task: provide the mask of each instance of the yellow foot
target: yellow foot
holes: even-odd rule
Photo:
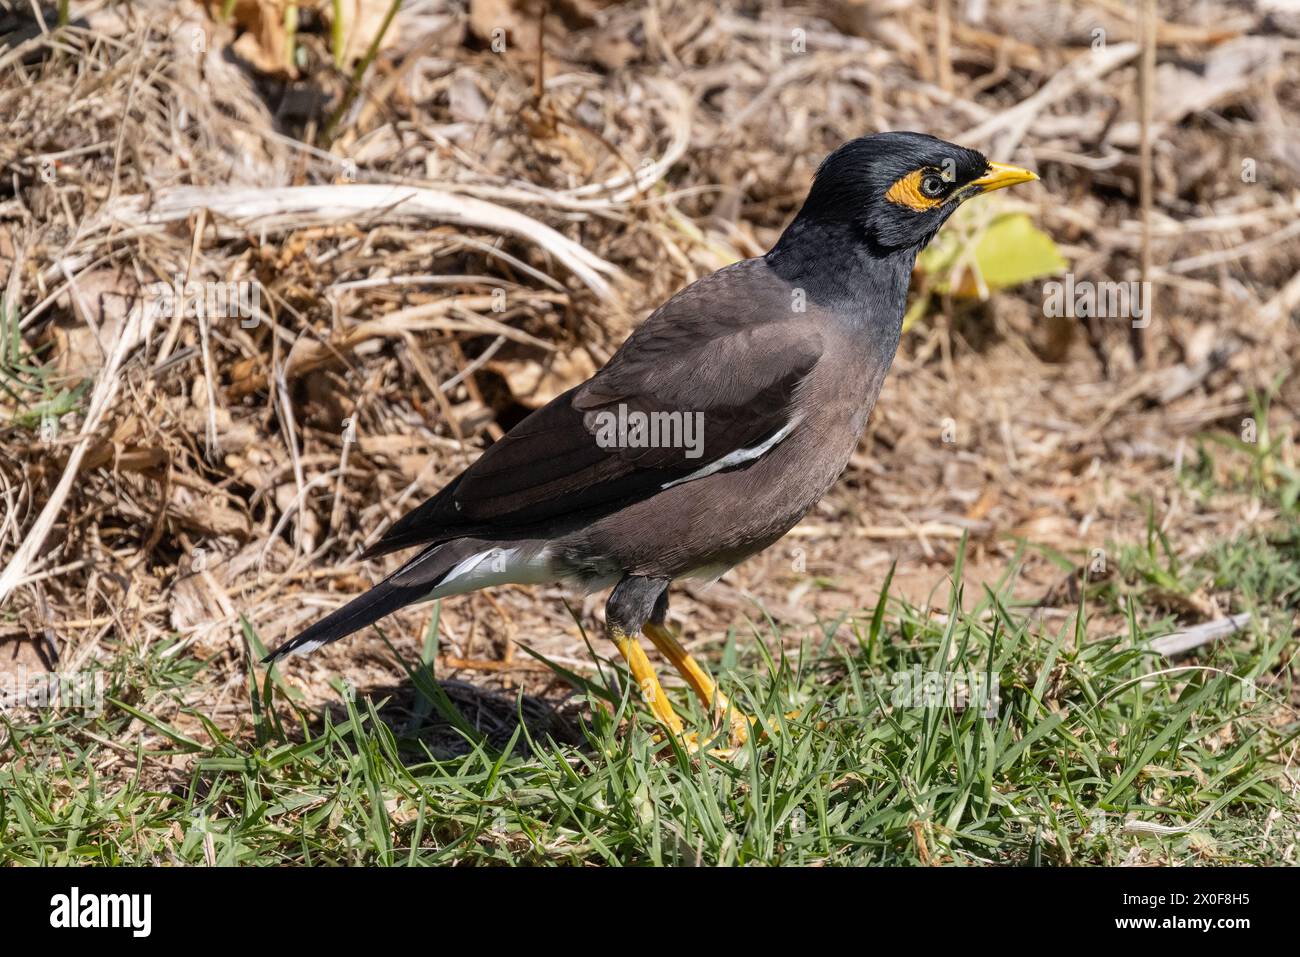
[[[739,711],[720,690],[704,668],[695,661],[668,627],[661,623],[649,622],[643,628],[644,633],[681,675],[704,707],[712,714],[715,725],[711,731],[682,733],[679,726],[674,729],[687,752],[697,753],[709,743],[720,738],[720,730],[724,720],[729,724],[728,746],[709,749],[710,753],[719,756],[731,756],[748,741],[754,728],[759,726],[758,720]],[[770,719],[760,731],[759,741],[768,737],[768,729],[776,729],[778,724]],[[794,711],[785,716],[790,719],[796,718],[800,712]],[[667,717],[656,712],[661,721],[670,722]]]
[[[780,729],[776,720],[768,720],[762,728],[757,719],[744,713],[738,713],[733,710],[728,712],[727,716],[730,726],[725,745],[721,743],[720,728],[716,726],[707,732],[690,731],[678,735],[683,747],[688,753],[695,754],[705,750],[717,757],[727,758],[735,756],[748,742],[754,731],[758,731],[757,741],[768,741],[770,731],[774,734]],[[785,714],[786,720],[794,720],[801,713],[796,710]],[[705,748],[714,741],[720,742],[717,746]]]
[[[695,754],[705,750],[707,745],[717,741],[718,746],[707,749],[710,754],[721,757],[732,756],[747,743],[755,720],[744,714],[738,714],[733,711],[728,713],[730,728],[725,739],[726,745],[722,745],[721,727],[717,725],[705,731],[676,731],[677,739],[688,753]],[[654,736],[655,743],[666,744],[669,737],[663,733],[659,733]]]
[[[689,754],[698,754],[705,750],[714,757],[726,760],[734,758],[743,746],[743,742],[739,744],[734,743],[725,747],[719,746],[706,749],[705,745],[712,739],[711,735],[706,737],[702,741],[698,732],[688,732],[681,737],[681,743],[684,750]]]

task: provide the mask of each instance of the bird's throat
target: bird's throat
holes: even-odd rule
[[[887,249],[874,246],[855,223],[842,221],[827,222],[800,217],[793,222],[765,258],[772,270],[813,303],[862,332],[867,333],[877,349],[887,349],[891,357],[896,346],[906,306],[907,293],[918,248]]]

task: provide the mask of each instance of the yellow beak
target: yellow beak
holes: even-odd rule
[[[994,162],[990,162],[987,170],[983,176],[972,181],[969,185],[976,187],[982,192],[987,192],[1022,183],[1034,181],[1040,178],[1034,173],[1025,169],[1009,165]]]

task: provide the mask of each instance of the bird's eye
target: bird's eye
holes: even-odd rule
[[[920,183],[920,190],[923,195],[929,198],[937,198],[944,193],[946,185],[942,177],[936,174],[930,174],[923,177]]]

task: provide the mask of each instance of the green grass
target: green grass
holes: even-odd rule
[[[804,637],[799,655],[773,658],[782,637],[772,621],[756,621],[721,650],[726,685],[747,709],[766,716],[802,709],[728,760],[657,746],[644,706],[619,693],[613,664],[584,688],[580,744],[558,743],[520,723],[507,743],[485,741],[430,675],[431,640],[418,661],[394,660],[394,675],[408,674],[410,708],[339,689],[337,707],[318,714],[298,708],[278,674],[256,669],[238,727],[208,719],[202,694],[209,667],[165,643],[122,646],[107,673],[103,713],[41,712],[40,720],[0,717],[0,860],[28,864],[445,864],[959,864],[1284,864],[1300,823],[1293,785],[1282,770],[1297,748],[1294,617],[1300,602],[1300,521],[1291,498],[1278,521],[1186,559],[1154,529],[1113,549],[1117,572],[1085,588],[1077,615],[1045,619],[1010,601],[1008,587],[956,595],[946,616],[926,614],[894,598]],[[1162,596],[1208,589],[1233,596],[1225,612],[1251,611],[1249,630],[1171,662],[1150,651],[1148,641],[1176,624]],[[1001,699],[992,710],[893,701],[899,674],[918,671],[997,676]],[[460,753],[434,755],[428,744],[430,726],[462,728]],[[1275,472],[1263,492],[1275,506],[1287,482]],[[257,635],[246,628],[247,661],[261,652]],[[1186,487],[1200,482],[1192,462]]]
[[[50,442],[58,437],[57,423],[61,417],[83,408],[91,383],[87,378],[73,385],[56,384],[54,372],[39,362],[39,351],[29,351],[21,336],[18,311],[8,306],[0,294],[0,430],[15,426],[37,433],[43,441]]]

